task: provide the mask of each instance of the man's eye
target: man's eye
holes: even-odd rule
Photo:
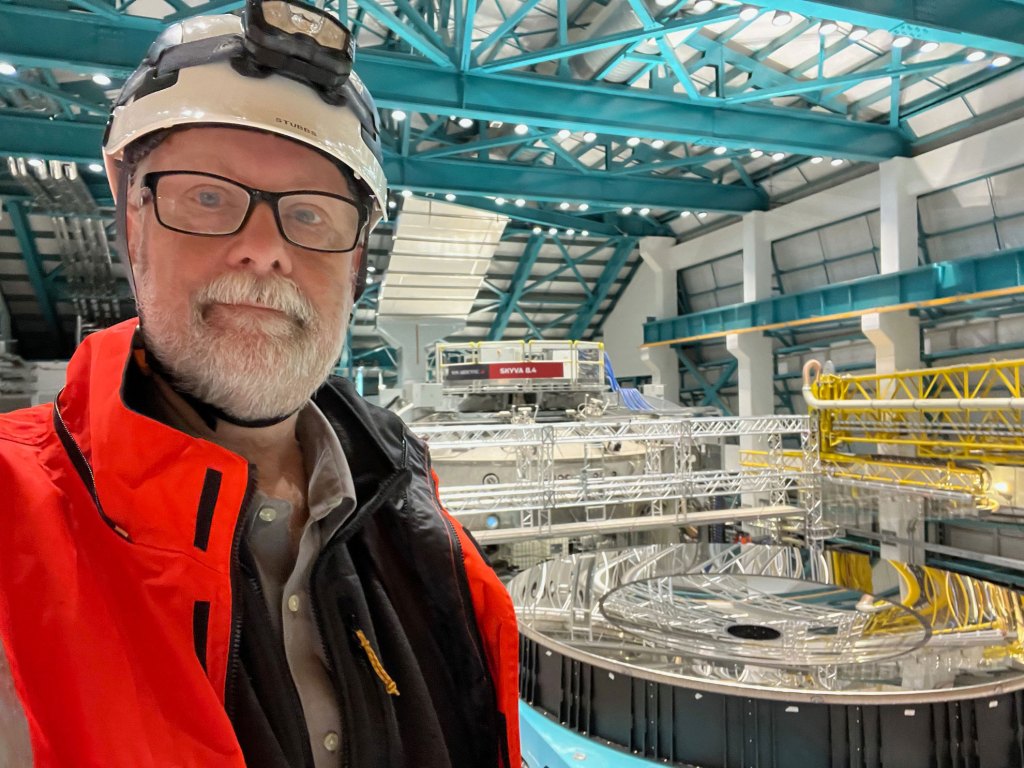
[[[223,196],[219,191],[211,190],[200,190],[195,195],[196,201],[202,206],[210,208],[222,205],[223,201]]]
[[[315,210],[310,208],[297,208],[290,211],[289,216],[300,224],[309,225],[316,225],[321,224],[323,220],[319,213]]]

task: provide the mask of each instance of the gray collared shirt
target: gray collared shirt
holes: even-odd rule
[[[355,509],[356,501],[352,476],[339,440],[323,413],[310,401],[299,414],[296,429],[309,481],[307,495],[309,515],[296,543],[290,528],[292,506],[290,502],[270,497],[258,490],[253,499],[254,510],[248,540],[273,625],[283,644],[286,658],[303,709],[316,768],[334,768],[339,765],[342,734],[340,714],[336,696],[327,671],[327,663],[311,606],[310,585],[311,569],[322,548]]]

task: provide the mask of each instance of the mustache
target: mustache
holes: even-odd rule
[[[306,326],[314,322],[316,314],[312,304],[292,281],[281,276],[267,277],[259,277],[250,273],[227,273],[217,278],[195,294],[194,302],[201,313],[214,304],[252,304],[266,307],[283,313],[302,326]]]

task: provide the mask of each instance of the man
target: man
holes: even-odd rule
[[[393,415],[364,403],[346,382],[326,379],[340,351],[353,302],[365,279],[367,233],[383,214],[386,197],[374,103],[353,74],[349,33],[321,10],[272,0],[247,7],[244,18],[214,15],[174,25],[161,36],[125,87],[113,112],[103,148],[141,317],[88,337],[69,363],[66,387],[54,404],[0,416],[0,483],[8,515],[0,530],[0,651],[0,742],[15,750],[14,708],[31,743],[33,766],[128,768],[184,766],[520,768],[517,716],[517,635],[510,600],[467,534],[440,506],[426,448]]]

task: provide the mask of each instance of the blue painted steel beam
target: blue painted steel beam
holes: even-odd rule
[[[720,397],[720,392],[729,382],[738,364],[737,360],[732,360],[732,367],[722,371],[714,384],[710,383],[698,367],[681,348],[677,347],[676,353],[683,369],[695,379],[702,390],[704,395],[700,405],[712,405],[718,408],[727,416],[733,415],[731,410]]]
[[[5,205],[10,218],[13,230],[24,260],[28,277],[44,320],[51,335],[57,343],[62,354],[65,350],[66,341],[57,312],[56,301],[48,289],[46,275],[43,269],[42,259],[37,247],[28,219],[21,202],[8,200]]]
[[[480,120],[526,123],[534,127],[596,132],[608,136],[635,136],[638,124],[645,126],[644,134],[670,141],[694,141],[801,154],[834,156],[874,162],[910,152],[905,134],[889,127],[848,121],[805,111],[777,108],[727,107],[711,104],[696,104],[671,94],[655,94],[637,89],[581,82],[568,82],[532,75],[489,75],[457,72],[449,60],[428,61],[400,54],[375,50],[359,52],[356,68],[381,107],[439,115],[458,114]],[[104,72],[112,76],[126,76],[138,63],[161,26],[158,20],[111,23],[82,14],[36,11],[0,4],[0,53],[15,64]]]
[[[416,30],[412,24],[406,23],[374,0],[356,0],[357,4],[379,23],[394,34],[414,50],[438,66],[446,69],[456,67],[451,59],[449,51],[438,47],[429,39]]]
[[[526,282],[536,262],[545,239],[544,235],[533,235],[529,240],[517,265],[506,293],[501,298],[500,306],[497,312],[488,335],[488,340],[493,341],[501,340],[506,329],[513,312],[519,310],[519,302],[526,291]]]
[[[931,264],[891,274],[873,276],[831,285],[818,289],[753,302],[722,307],[644,324],[644,344],[675,343],[767,326],[791,324],[809,324],[856,317],[865,312],[896,307],[913,308],[931,302],[955,303],[969,296],[1011,295],[1024,292],[1024,247],[975,258]]]
[[[612,287],[636,244],[636,238],[623,238],[616,246],[612,255],[605,267],[594,288],[593,293],[580,309],[576,318],[568,333],[568,339],[581,339],[588,328],[592,319]]]
[[[996,0],[929,0],[925,3],[918,0],[773,0],[771,8],[791,11],[814,19],[831,19],[875,29],[884,29],[896,35],[904,34],[918,39],[945,42],[1024,57],[1024,7],[1019,3]]]

